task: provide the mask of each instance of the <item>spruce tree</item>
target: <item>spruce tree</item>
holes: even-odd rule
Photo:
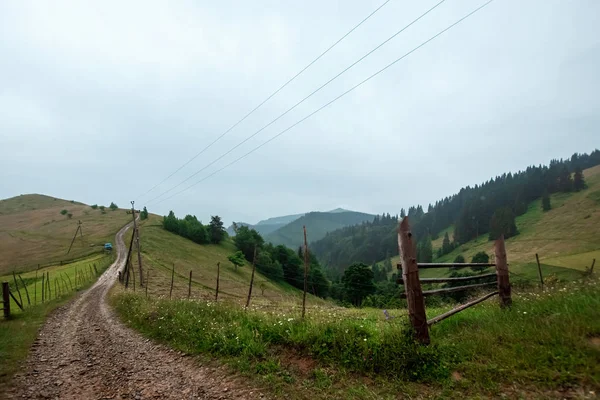
[[[442,255],[450,253],[452,250],[452,245],[451,245],[448,233],[446,232],[444,236],[442,247]]]
[[[542,197],[542,209],[543,211],[547,211],[551,210],[551,204],[549,195],[547,191],[545,191]]]
[[[585,183],[582,170],[581,167],[576,167],[574,176],[573,187],[574,190],[577,191],[583,190],[585,187]]]

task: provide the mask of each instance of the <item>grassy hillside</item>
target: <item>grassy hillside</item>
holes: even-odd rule
[[[76,259],[102,252],[104,243],[114,240],[115,233],[132,218],[122,208],[112,212],[107,206],[104,212],[81,203],[59,199],[43,195],[31,194],[0,200],[0,271],[0,275],[14,270],[25,271],[37,268],[37,264],[45,264]],[[70,253],[66,253],[76,230],[78,220],[82,221],[83,239],[78,236]],[[65,215],[60,214],[62,210],[68,210]],[[71,219],[67,214],[72,214]]]
[[[199,245],[189,240],[164,230],[161,223],[162,218],[151,214],[149,219],[141,222],[140,228],[143,269],[150,272],[148,291],[151,297],[169,296],[172,269],[175,265],[175,282],[173,292],[173,298],[187,298],[189,274],[192,270],[192,297],[196,299],[214,299],[215,293],[217,270],[217,263],[220,263],[219,298],[223,301],[245,304],[251,276],[251,265],[247,264],[236,269],[226,258],[237,250],[230,240],[218,245]],[[265,305],[282,303],[297,306],[301,301],[301,292],[285,283],[274,283],[256,271],[252,296],[252,303]],[[324,304],[323,300],[309,296],[311,304]],[[134,264],[137,265],[137,258],[133,256]]]
[[[594,258],[600,263],[600,165],[583,171],[588,187],[581,192],[552,194],[551,199],[552,209],[546,213],[542,211],[540,199],[529,204],[527,213],[516,218],[516,224],[520,234],[507,240],[506,245],[510,270],[524,278],[537,280],[537,266],[535,256],[538,252],[545,275],[553,275],[560,279],[570,280],[580,276],[580,272],[590,266]],[[482,250],[493,255],[493,243],[486,234],[457,248],[452,252],[434,261],[452,262],[457,255],[462,254],[468,262],[473,255]],[[445,270],[422,270],[420,275],[430,277],[449,273]],[[444,232],[440,232],[440,238],[433,242],[434,252],[440,247]],[[391,260],[395,266],[399,258],[395,257]],[[514,279],[520,279],[516,274]]]
[[[292,248],[296,248],[303,244],[303,226],[306,226],[308,239],[311,243],[324,237],[327,233],[343,227],[362,223],[363,221],[372,220],[375,216],[368,214],[359,212],[334,210],[334,212],[310,212],[277,230],[265,236],[265,240],[277,244],[282,244]]]

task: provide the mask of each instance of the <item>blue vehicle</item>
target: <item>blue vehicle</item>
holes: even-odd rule
[[[111,243],[107,243],[104,245],[104,249],[108,251],[111,251],[113,248]]]

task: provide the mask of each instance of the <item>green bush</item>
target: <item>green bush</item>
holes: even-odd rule
[[[99,205],[95,204],[90,207],[95,210],[96,208],[97,210],[98,206]]]
[[[62,215],[66,215],[68,212],[68,210],[64,209],[60,211],[61,216]]]
[[[105,206],[101,206],[103,205],[99,206],[99,208],[102,212],[103,211],[105,210]]]
[[[118,206],[113,202],[112,201],[109,207],[112,211],[116,211],[114,210],[118,209]]]

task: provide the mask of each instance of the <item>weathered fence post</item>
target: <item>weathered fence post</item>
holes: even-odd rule
[[[30,297],[28,291],[27,286],[22,278],[21,274],[20,276],[19,274],[19,278],[25,290],[26,296],[28,301],[28,305],[31,306]]]
[[[536,258],[538,269],[539,276],[542,290],[543,290],[544,286],[544,284],[542,272],[541,265],[540,263],[538,254],[536,252]]]
[[[6,319],[10,318],[10,299],[9,290],[10,292],[9,283],[7,282],[2,282],[2,290],[3,306],[3,310],[4,318]]]
[[[497,278],[498,288],[500,303],[502,308],[510,306],[512,303],[511,294],[511,290],[505,245],[504,237],[502,234],[499,239],[496,240],[495,245],[495,258]]]
[[[594,273],[593,272],[594,267],[596,259],[593,259],[593,260],[590,270],[590,274]]]
[[[36,273],[34,283],[34,305],[37,305],[37,284],[38,272],[36,269]]]
[[[245,308],[247,309],[249,306],[252,292],[254,276],[255,274],[256,262],[257,248],[255,244],[254,251],[252,267],[252,272],[249,290],[248,294],[247,301]]]
[[[14,271],[13,272],[13,277],[15,285],[15,287],[17,291],[19,298],[21,304],[24,304],[23,303],[20,291],[17,280],[16,279],[16,275]]]
[[[41,298],[42,304],[44,303],[45,299],[45,273],[42,274],[41,291]]]
[[[423,344],[429,344],[430,340],[424,301],[421,285],[419,279],[419,272],[416,257],[416,247],[407,217],[405,217],[399,225],[398,234],[398,240],[402,271],[410,321],[415,332],[415,336],[418,341]]]
[[[170,288],[170,297],[169,297],[171,300],[172,296],[173,287],[174,277],[174,264],[173,262],[172,272],[172,276]]]
[[[303,226],[304,240],[304,288],[303,292],[302,313],[302,318],[305,319],[306,296],[307,291],[308,287],[308,270],[309,258],[307,240],[307,235],[306,228],[307,227]]]
[[[215,302],[217,302],[218,301],[219,285],[220,266],[220,262],[217,262],[217,274],[216,287],[215,298]]]
[[[192,274],[192,270],[190,270],[189,277],[188,295],[188,300],[190,299],[191,293]]]

